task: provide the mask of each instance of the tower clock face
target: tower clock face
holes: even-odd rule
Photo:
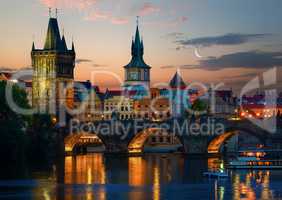
[[[130,72],[129,75],[129,79],[132,80],[138,80],[138,72]]]

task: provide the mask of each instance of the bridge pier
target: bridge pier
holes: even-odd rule
[[[209,142],[208,137],[198,136],[189,136],[191,137],[187,137],[184,139],[184,143],[185,153],[188,154],[207,154],[207,150],[208,142]]]

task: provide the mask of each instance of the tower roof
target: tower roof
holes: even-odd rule
[[[135,38],[132,42],[131,52],[132,58],[129,64],[124,67],[127,68],[150,68],[150,66],[146,64],[143,58],[144,53],[144,49],[143,42],[140,38],[139,27],[137,23],[136,33],[135,34]]]
[[[170,82],[170,87],[173,88],[185,88],[186,86],[185,81],[184,83],[183,79],[177,71]]]
[[[60,50],[62,47],[62,42],[61,40],[59,28],[57,19],[55,18],[50,18],[49,21],[48,27],[47,34],[44,47],[44,50]]]

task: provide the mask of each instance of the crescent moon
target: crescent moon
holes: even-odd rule
[[[203,56],[201,56],[198,50],[199,49],[195,47],[194,49],[194,53],[196,57],[201,58],[203,58]]]

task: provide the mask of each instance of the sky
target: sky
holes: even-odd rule
[[[131,0],[10,0],[1,2],[0,15],[0,69],[5,70],[12,69],[27,68],[31,66],[30,52],[33,40],[37,48],[42,48],[45,40],[48,22],[48,8],[53,7],[52,16],[56,16],[54,8],[58,8],[58,19],[61,31],[65,35],[69,48],[73,38],[75,45],[77,59],[75,73],[75,80],[89,80],[103,88],[118,88],[124,77],[124,66],[129,63],[131,56],[131,41],[136,29],[136,16],[140,16],[139,21],[140,32],[144,41],[145,51],[144,59],[147,64],[151,66],[151,85],[155,86],[167,83],[178,69],[187,83],[201,82],[207,84],[215,84],[224,83],[225,87],[239,91],[248,81],[273,67],[277,67],[278,86],[281,82],[282,73],[280,67],[282,63],[282,28],[281,24],[282,14],[282,1],[276,0],[239,0],[233,1],[217,0]]]

